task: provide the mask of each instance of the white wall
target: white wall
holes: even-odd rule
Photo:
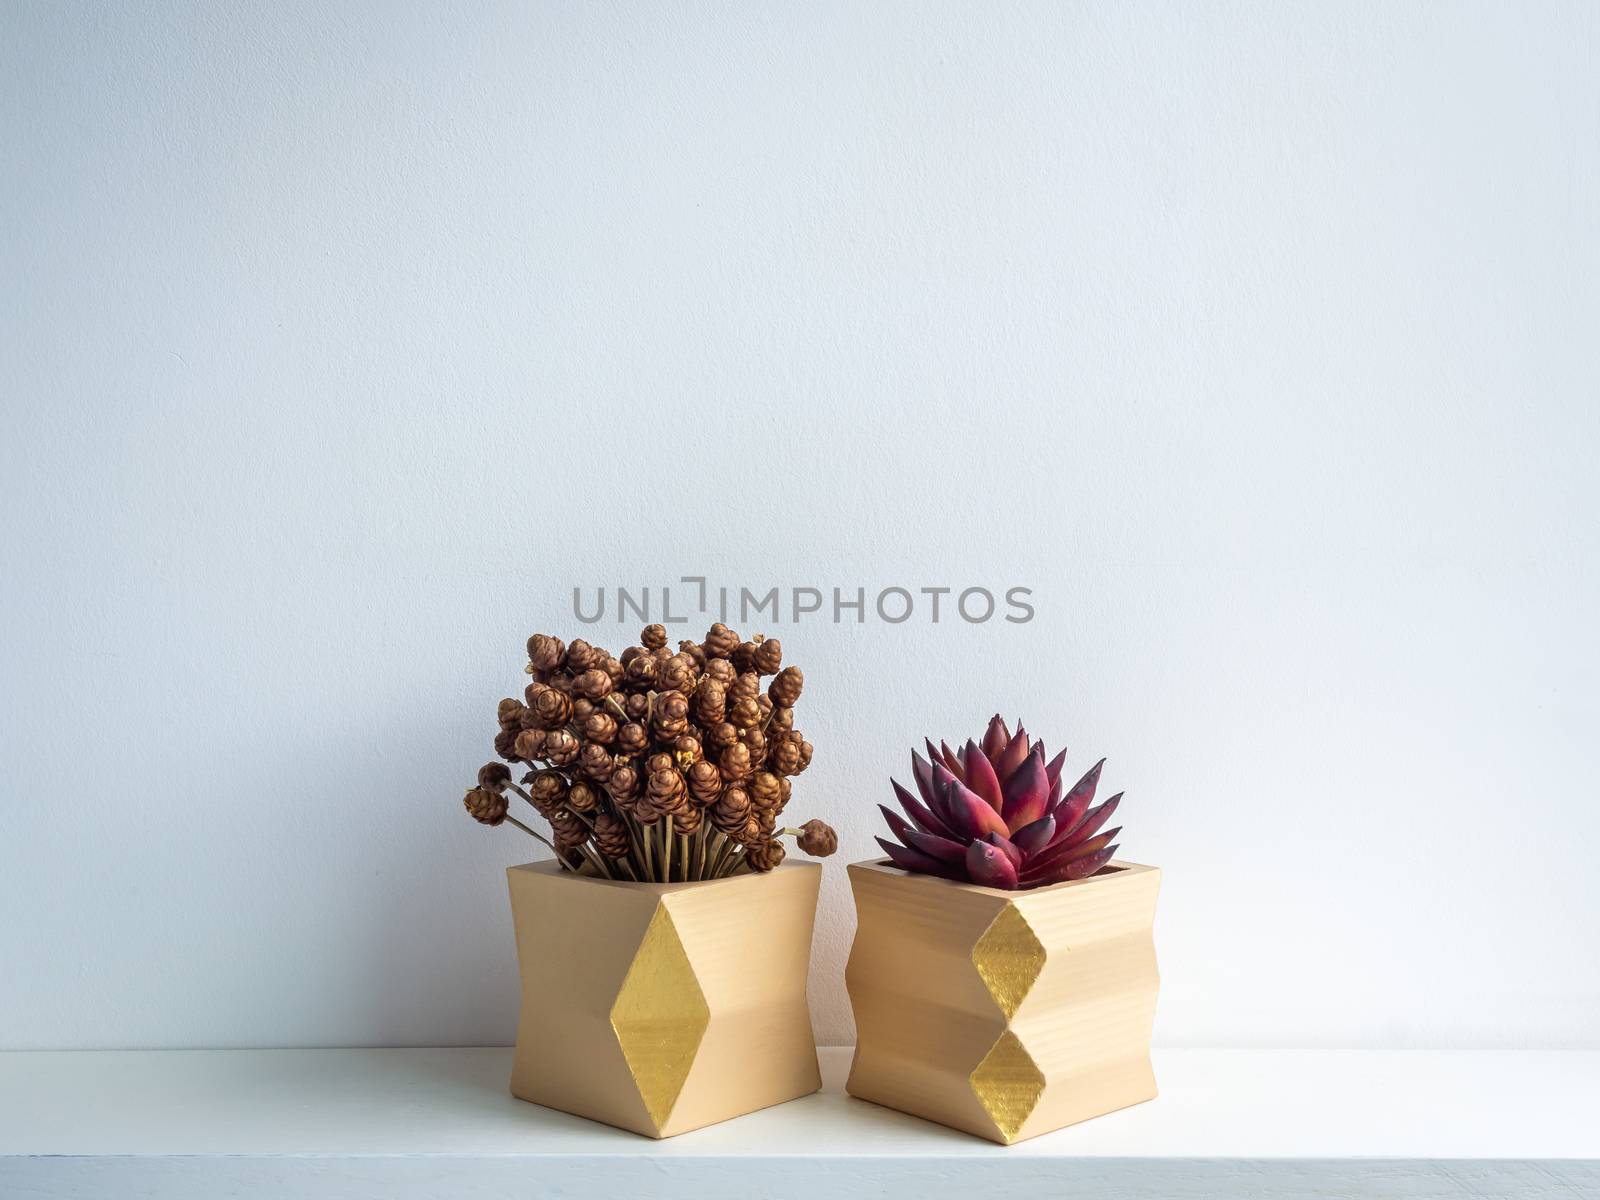
[[[811,680],[800,721],[819,749],[791,810],[837,823],[845,852],[829,864],[812,993],[821,1037],[850,1036],[841,972],[851,921],[842,863],[869,854],[888,780],[920,735],[967,736],[997,708],[1020,713],[1126,792],[1126,856],[1163,865],[1161,1040],[1169,1044],[1600,1046],[1596,575],[1600,9],[1588,4],[1050,4],[198,5],[8,3],[0,13],[0,348],[4,371],[0,801],[0,1047],[504,1042],[517,994],[501,868],[526,856],[518,834],[473,826],[459,808],[534,629],[573,632],[572,585],[662,583],[689,573],[749,586],[1031,585],[1033,623],[772,626]]]

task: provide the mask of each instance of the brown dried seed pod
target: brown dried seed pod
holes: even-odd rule
[[[497,792],[503,791],[510,783],[512,778],[510,769],[502,762],[487,762],[480,767],[477,778],[479,786]]]
[[[574,689],[574,677],[565,671],[550,673],[547,680],[547,686],[555,689],[570,698]]]
[[[527,649],[530,663],[537,671],[553,671],[565,664],[566,648],[562,640],[546,634],[535,634],[528,640]]]
[[[608,780],[614,768],[614,761],[608,749],[600,743],[590,742],[582,745],[578,758],[578,769],[590,779],[602,782]]]
[[[836,830],[819,819],[813,819],[804,823],[800,828],[800,835],[797,839],[798,848],[804,853],[817,857],[827,857],[836,852],[838,841]]]
[[[750,752],[752,763],[758,765],[764,763],[768,754],[768,741],[759,726],[740,731],[740,742],[745,745]]]
[[[778,775],[785,776],[796,774],[799,770],[800,754],[799,744],[786,737],[780,736],[771,742],[767,765]]]
[[[691,836],[698,832],[702,824],[703,818],[702,808],[690,806],[678,810],[673,815],[674,832],[682,836]]]
[[[643,692],[638,692],[627,696],[624,706],[626,714],[631,721],[643,721],[649,710],[650,704],[649,696]]]
[[[740,842],[747,845],[755,843],[764,839],[766,834],[757,811],[753,809],[747,814],[745,822],[738,833],[730,835]]]
[[[595,647],[585,640],[580,638],[572,641],[568,646],[566,664],[569,671],[575,676],[579,675],[602,662],[607,655],[605,651]]]
[[[705,674],[722,685],[725,689],[732,685],[738,674],[730,661],[714,658],[707,662]]]
[[[693,691],[698,679],[698,671],[692,659],[685,655],[677,654],[666,660],[659,670],[656,685],[658,692],[678,692],[686,695]]]
[[[644,726],[636,722],[630,721],[617,729],[616,742],[618,749],[625,753],[636,754],[644,750],[649,742],[649,736]]]
[[[758,810],[767,811],[775,811],[781,803],[781,784],[778,776],[764,770],[755,772],[750,779],[748,786],[752,805]]]
[[[769,734],[785,732],[793,729],[794,717],[794,711],[792,707],[774,705],[766,727]]]
[[[729,688],[727,694],[730,702],[735,702],[747,698],[753,700],[760,694],[760,678],[753,672],[747,671],[740,674]]]
[[[677,737],[673,743],[673,753],[678,766],[685,769],[690,765],[703,757],[703,749],[700,740],[692,733],[685,733]]]
[[[737,743],[739,739],[738,735],[739,731],[731,722],[724,721],[715,725],[705,727],[703,731],[705,743],[715,751],[719,752]]]
[[[595,816],[592,835],[596,847],[602,855],[609,859],[622,859],[627,857],[630,846],[629,831],[624,821],[610,813],[602,811]]]
[[[554,729],[564,725],[571,719],[573,708],[572,699],[552,685],[543,687],[534,698],[531,707],[545,728]]]
[[[755,671],[755,655],[757,644],[751,641],[739,644],[730,655],[730,659],[737,671],[742,674]]]
[[[523,705],[514,699],[510,698],[504,698],[499,701],[497,711],[497,718],[501,729],[516,729],[521,727],[521,715],[524,709]]]
[[[700,645],[688,639],[679,641],[679,652],[691,661],[697,673],[704,670],[707,660],[706,652]]]
[[[517,734],[514,743],[515,753],[518,758],[527,761],[533,761],[545,757],[545,746],[548,735],[543,729],[524,729]]]
[[[722,622],[716,622],[710,628],[705,638],[704,649],[710,659],[727,659],[739,645],[741,640],[738,634]]]
[[[550,814],[563,804],[568,790],[568,784],[564,776],[556,771],[547,769],[536,772],[528,782],[528,790],[534,806],[548,819]]]
[[[608,655],[598,669],[604,670],[614,685],[621,681],[625,673],[623,665],[617,658]]]
[[[545,734],[543,752],[543,756],[552,766],[564,767],[576,760],[580,750],[580,742],[568,729],[551,729]]]
[[[619,730],[619,726],[614,716],[607,711],[597,710],[586,718],[582,727],[583,735],[588,741],[608,746],[616,740]]]
[[[769,872],[782,863],[786,855],[784,844],[780,840],[770,838],[747,845],[745,858],[752,871],[760,873]]]
[[[723,779],[717,766],[707,760],[701,759],[690,766],[687,772],[687,786],[693,801],[702,806],[711,804],[717,801],[723,789]]]
[[[588,839],[589,833],[588,827],[571,809],[561,808],[551,812],[548,817],[552,830],[554,844],[559,851],[574,850]]]
[[[598,710],[593,701],[580,696],[572,701],[572,722],[580,727],[590,714]]]
[[[657,695],[651,717],[651,731],[658,740],[669,741],[686,731],[688,723],[689,699],[680,692],[669,692]]]
[[[464,806],[473,819],[490,826],[500,825],[504,820],[507,812],[508,803],[504,795],[499,791],[480,786],[466,791],[464,798]]]
[[[667,645],[667,634],[665,628],[662,624],[656,623],[645,626],[641,633],[641,642],[644,647],[653,650]]]
[[[813,748],[812,744],[808,741],[802,740],[800,746],[801,753],[799,766],[795,774],[803,772],[810,764],[812,758]]]
[[[725,788],[709,810],[714,826],[725,834],[733,836],[742,832],[751,814],[751,807],[748,794],[743,787],[730,786]]]
[[[599,792],[591,783],[579,781],[572,784],[568,791],[566,799],[567,806],[576,812],[585,813],[594,811],[599,805]]]
[[[786,808],[791,798],[792,790],[792,785],[790,780],[786,778],[780,779],[781,791],[781,797],[778,809],[779,812]]]
[[[754,668],[760,675],[772,675],[777,673],[782,663],[782,651],[781,642],[777,639],[767,639],[757,643],[753,658]]]
[[[726,692],[723,684],[708,675],[701,680],[694,694],[693,704],[696,721],[704,728],[723,722],[726,714]]]
[[[750,729],[760,724],[762,718],[759,706],[755,699],[746,697],[738,700],[732,704],[728,711],[728,719],[737,727],[741,729]]]
[[[676,765],[675,759],[671,753],[666,751],[658,751],[648,756],[645,761],[645,770],[647,774],[675,769]]]
[[[628,762],[614,767],[607,783],[607,791],[620,804],[629,804],[641,794],[642,782],[639,770]]]
[[[803,690],[803,674],[798,667],[790,666],[780,671],[774,678],[768,690],[768,694],[776,705],[792,707],[796,704]]]
[[[648,689],[654,686],[658,674],[659,666],[658,660],[650,654],[642,654],[630,660],[625,667],[623,680],[625,686],[634,690]]]
[[[517,733],[510,730],[501,730],[494,738],[494,750],[500,757],[509,761],[517,760],[520,756],[516,753],[515,744]]]
[[[687,789],[682,774],[675,768],[651,771],[647,788],[647,796],[651,809],[664,816],[675,812],[687,805]]]
[[[575,684],[576,691],[582,696],[592,701],[602,700],[613,691],[612,677],[603,669],[596,667],[587,670],[577,677]]]
[[[744,780],[751,774],[752,762],[748,748],[742,744],[736,743],[722,751],[717,762],[725,778],[731,782]]]

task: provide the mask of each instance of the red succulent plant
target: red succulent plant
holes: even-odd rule
[[[879,805],[898,842],[877,838],[892,862],[906,870],[1002,889],[1026,889],[1088,877],[1107,865],[1118,848],[1113,842],[1121,827],[1100,832],[1120,803],[1121,793],[1091,808],[1104,759],[1094,765],[1074,786],[1063,788],[1061,774],[1065,750],[1049,760],[1043,742],[1031,741],[1020,722],[1014,736],[996,713],[979,743],[969,740],[960,752],[927,740],[928,759],[913,751],[913,775],[919,797],[890,780],[906,816]]]

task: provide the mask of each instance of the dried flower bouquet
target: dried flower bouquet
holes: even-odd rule
[[[579,638],[570,643],[539,633],[527,641],[529,682],[523,700],[501,699],[495,748],[503,761],[486,763],[463,801],[469,815],[487,825],[513,824],[551,847],[562,866],[612,879],[663,883],[716,879],[742,871],[769,872],[785,858],[784,835],[795,836],[800,850],[822,858],[837,849],[836,833],[819,819],[791,829],[777,824],[791,794],[791,779],[809,766],[814,748],[794,726],[794,711],[804,684],[799,667],[782,665],[781,643],[758,635],[748,642],[719,621],[700,644],[686,639],[671,651],[664,626],[652,623],[619,658]],[[550,825],[548,839],[509,813],[510,796],[526,802]],[[529,767],[518,782],[507,762]]]

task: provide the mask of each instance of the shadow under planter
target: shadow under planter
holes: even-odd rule
[[[859,1037],[847,1087],[849,1094],[1008,1145],[1156,1096],[1149,1046],[1159,982],[1151,932],[1161,872],[1152,867],[1115,860],[1094,877],[1036,889],[1007,891],[906,872],[884,861],[849,866],[859,925],[845,972]]]
[[[786,863],[771,872],[689,883],[619,882],[562,870],[552,861],[507,870],[524,992],[510,1089],[516,1097],[656,1138],[672,1136],[818,1091],[821,1081],[805,992],[820,874],[818,864]]]

